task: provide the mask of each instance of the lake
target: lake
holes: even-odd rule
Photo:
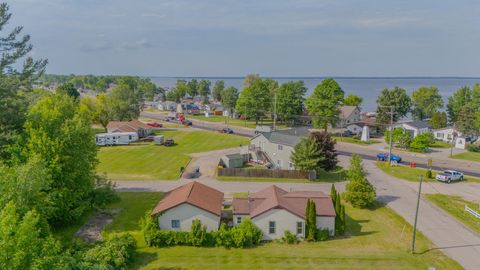
[[[437,86],[444,99],[446,104],[447,98],[453,94],[457,89],[463,86],[471,86],[476,82],[480,83],[480,78],[458,78],[446,77],[424,78],[419,77],[411,78],[380,78],[354,77],[340,77],[334,78],[347,94],[354,94],[363,97],[362,111],[375,111],[376,107],[376,99],[380,92],[385,88],[392,88],[396,86],[406,89],[409,94],[421,86]],[[312,92],[316,85],[317,85],[325,78],[319,77],[309,77],[305,78],[295,77],[272,77],[280,83],[295,80],[303,80],[308,89],[307,96]],[[243,83],[243,77],[195,77],[197,80],[206,79],[212,81],[212,87],[216,80],[224,80],[226,87],[233,86],[241,90]],[[194,77],[149,77],[153,82],[160,86],[169,88],[173,87],[178,79],[190,80]]]

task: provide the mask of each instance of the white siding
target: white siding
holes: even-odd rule
[[[263,240],[270,240],[279,239],[284,236],[284,231],[288,230],[296,235],[296,228],[297,222],[304,222],[303,219],[285,210],[281,209],[272,209],[252,219],[253,223],[263,231]],[[276,229],[275,234],[269,234],[269,222],[273,220],[276,224]],[[299,237],[304,237],[304,229],[303,232]]]
[[[272,161],[276,169],[293,170],[294,167],[289,166],[290,158],[293,151],[293,147],[286,145],[281,145],[281,150],[279,150],[279,144],[272,143],[267,140],[263,135],[259,135],[251,140],[251,144],[261,148],[263,152],[265,152],[269,157]]]
[[[327,229],[330,231],[330,235],[332,235],[333,237],[335,230],[335,217],[319,216],[317,216],[316,219],[316,224],[318,229]]]
[[[163,230],[169,230],[190,231],[192,222],[193,220],[198,219],[206,226],[209,231],[219,229],[220,217],[216,215],[204,210],[186,203],[184,203],[168,210],[158,217],[159,227]],[[171,220],[180,220],[180,228],[176,229],[171,227]]]

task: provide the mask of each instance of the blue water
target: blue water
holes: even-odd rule
[[[457,89],[463,86],[471,86],[475,83],[480,83],[480,78],[390,78],[355,78],[341,77],[335,78],[346,94],[354,94],[363,97],[362,111],[375,111],[376,107],[376,99],[380,92],[385,88],[392,88],[396,86],[406,89],[409,94],[421,86],[437,86],[446,103],[448,97],[452,95]],[[315,87],[322,81],[323,77],[313,78],[291,78],[283,77],[281,78],[272,78],[281,83],[293,80],[302,80],[308,88],[307,97],[312,92]],[[194,79],[207,79],[212,81],[212,87],[216,80],[224,80],[226,86],[233,86],[241,90],[243,83],[243,77],[197,77]],[[150,77],[152,81],[160,86],[169,88],[173,87],[178,79],[190,80],[194,77]]]

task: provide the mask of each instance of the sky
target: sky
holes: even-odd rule
[[[9,0],[12,15],[10,26],[23,25],[25,34],[30,34],[34,49],[32,53],[35,58],[46,58],[49,62],[46,72],[58,74],[75,74],[161,76],[243,76],[254,72],[265,76],[461,76],[480,77],[480,15],[480,0],[328,0],[218,0]],[[6,29],[0,32],[5,35]]]

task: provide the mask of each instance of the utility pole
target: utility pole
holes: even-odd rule
[[[277,93],[275,91],[274,98],[274,113],[273,118],[274,116],[273,123],[273,129],[275,132],[276,128],[276,121],[277,117],[276,110],[277,97]]]
[[[392,147],[393,129],[393,122],[394,106],[380,106],[378,107],[390,108],[390,129],[389,146],[389,151],[388,160],[389,166],[391,163]]]
[[[420,180],[419,184],[419,188],[417,200],[416,207],[415,217],[413,231],[413,237],[412,242],[411,253],[414,254],[415,247],[416,233],[418,216],[419,206],[421,193],[421,189],[423,180],[423,176],[419,176],[419,180]]]

